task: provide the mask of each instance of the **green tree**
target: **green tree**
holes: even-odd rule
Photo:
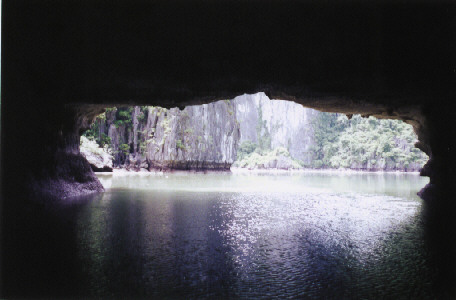
[[[427,161],[428,157],[422,152],[413,146],[416,141],[416,137],[411,126],[399,120],[381,120],[371,117],[367,119],[355,114],[350,121],[343,115],[325,113],[321,113],[313,120],[313,126],[315,141],[315,145],[314,149],[315,157],[313,167],[318,168],[349,168],[353,167],[360,168],[381,168],[379,167],[394,169],[406,169],[413,164],[415,166],[422,166]]]

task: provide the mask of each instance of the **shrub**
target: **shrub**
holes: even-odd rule
[[[127,144],[120,144],[119,147],[119,151],[120,151],[126,155],[126,156],[130,154],[130,146]]]
[[[116,120],[114,123],[116,128],[118,128],[124,125],[124,121],[122,120]]]
[[[246,156],[254,152],[257,147],[257,144],[253,143],[250,141],[245,141],[239,146],[237,154],[239,160],[241,160]]]
[[[184,145],[180,139],[176,140],[176,147],[180,149],[184,150],[186,149]]]
[[[364,167],[379,165],[379,162],[387,159],[392,162],[397,162],[396,167],[401,168],[409,166],[411,162],[418,162],[422,166],[428,158],[425,154],[414,147],[416,137],[411,126],[399,120],[379,120],[372,117],[364,118],[358,115],[353,116],[350,121],[343,115],[324,113],[319,113],[313,122],[315,145],[314,149],[315,159],[313,163],[313,167],[318,168],[326,167],[341,168],[339,167],[348,168],[354,164]]]
[[[131,118],[131,113],[130,113],[127,111],[119,111],[118,114],[120,118],[127,119]]]

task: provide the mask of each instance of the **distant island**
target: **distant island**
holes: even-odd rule
[[[252,95],[244,95],[231,100],[227,100],[196,106],[189,106],[182,110],[148,106],[121,107],[109,108],[95,119],[89,130],[85,132],[81,138],[81,152],[89,161],[94,171],[109,172],[116,168],[134,171],[173,170],[193,170],[198,171],[217,170],[229,170],[232,166],[251,170],[346,169],[362,171],[419,171],[428,160],[428,156],[414,146],[417,139],[412,127],[402,121],[370,118],[355,115],[348,119],[346,115],[320,112],[290,101],[278,100],[270,100],[263,92]]]

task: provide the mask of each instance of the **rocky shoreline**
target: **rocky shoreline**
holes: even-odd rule
[[[369,170],[347,169],[312,169],[308,168],[294,169],[259,169],[237,168],[231,168],[231,173],[244,173],[263,174],[261,173],[267,174],[282,173],[286,174],[291,173],[310,173],[333,174],[415,174],[419,175],[421,173],[418,171],[408,171],[398,170],[394,171],[388,170],[375,170],[377,171]]]
[[[211,169],[195,169],[191,170],[169,169],[152,169],[150,170],[142,168],[138,170],[123,168],[114,168],[110,171],[93,171],[98,175],[126,175],[130,174],[147,175],[153,175],[174,174],[178,173],[187,174],[214,173],[252,174],[290,174],[309,173],[332,174],[414,174],[419,175],[420,171],[409,171],[397,170],[393,171],[389,170],[370,170],[348,169],[312,169],[308,168],[294,169],[279,169],[275,168],[263,169],[255,169],[231,167],[230,169],[219,170]]]
[[[284,163],[280,164],[276,163],[257,165],[253,167],[238,167],[239,163],[229,164],[228,163],[220,164],[209,162],[196,162],[192,161],[166,162],[162,164],[148,164],[145,158],[131,156],[128,164],[113,167],[112,155],[105,149],[97,148],[96,143],[83,138],[83,142],[80,149],[81,153],[88,161],[93,171],[97,173],[130,174],[140,173],[148,174],[171,173],[179,172],[188,173],[225,172],[240,173],[326,173],[347,174],[370,173],[377,173],[381,174],[388,173],[414,173],[419,174],[420,170],[413,169],[409,170],[403,169],[398,170],[380,169],[340,168],[336,169],[324,168],[313,168],[297,167],[289,163]],[[288,162],[285,158],[290,159],[285,156],[283,160]]]

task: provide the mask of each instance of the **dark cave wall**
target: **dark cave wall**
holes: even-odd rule
[[[425,126],[423,126],[420,140],[425,145],[424,148],[428,150],[431,154],[428,162],[423,169],[421,174],[430,177],[430,183],[436,185],[447,187],[452,190],[456,181],[456,142],[454,138],[456,135],[456,126],[453,108],[455,104],[447,106],[436,106],[428,105],[425,109]]]
[[[6,114],[3,121],[12,122],[7,125],[3,125],[2,140],[3,149],[2,154],[2,168],[3,188],[6,193],[19,194],[21,199],[36,196],[51,199],[60,199],[104,190],[93,172],[88,162],[79,152],[79,143],[80,133],[90,125],[92,118],[105,108],[89,105],[82,108],[63,106],[38,106],[27,103],[27,105],[7,107],[9,113],[15,108],[16,114],[11,114],[13,118],[9,118],[10,114]],[[23,116],[19,120],[15,116]]]
[[[455,181],[455,136],[454,114],[451,108],[455,99],[456,77],[455,5],[450,2],[395,3],[391,2],[366,4],[347,2],[250,1],[121,1],[114,4],[107,1],[3,1],[2,98],[2,172],[3,190],[8,193],[28,191],[61,197],[103,190],[78,150],[79,133],[102,107],[113,105],[156,105],[174,107],[232,98],[240,94],[264,91],[270,98],[292,100],[323,111],[354,113],[402,119],[414,125],[420,140],[420,147],[432,157],[422,173],[431,177],[431,184],[451,186]]]

